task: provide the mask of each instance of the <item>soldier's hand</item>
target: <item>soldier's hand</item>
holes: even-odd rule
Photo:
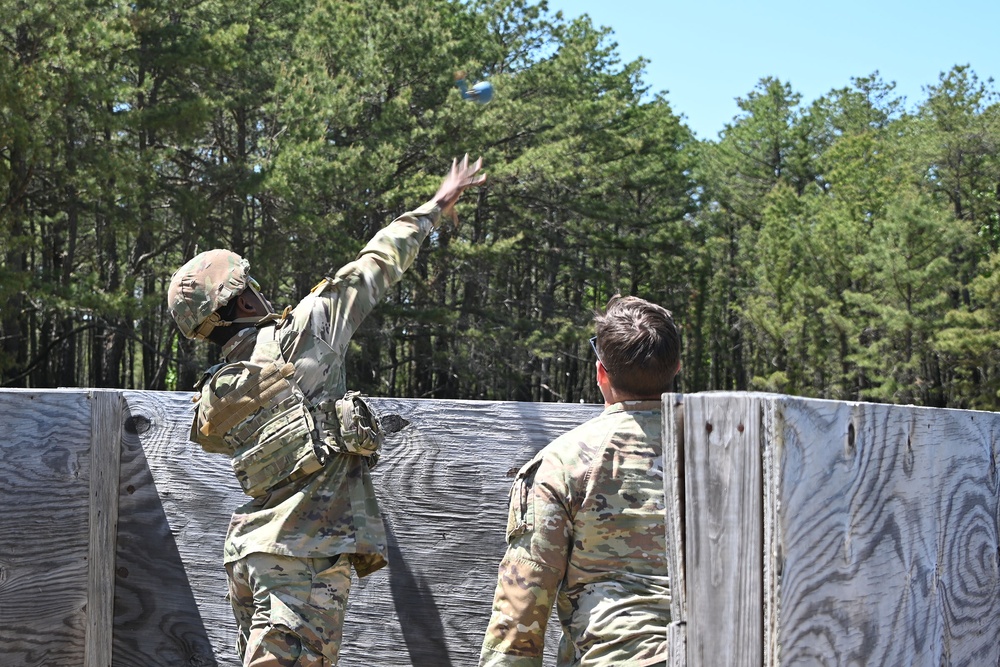
[[[433,200],[441,207],[443,215],[447,215],[452,218],[455,228],[460,225],[454,207],[464,190],[470,187],[482,185],[486,180],[486,175],[477,175],[482,167],[482,158],[477,159],[475,163],[470,166],[468,153],[461,162],[454,160],[449,175],[445,177]]]

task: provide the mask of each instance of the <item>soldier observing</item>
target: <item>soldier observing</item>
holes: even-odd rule
[[[492,613],[481,652],[480,666],[541,667],[546,626],[554,602],[563,631],[556,664],[560,667],[635,667],[666,664],[669,615],[669,581],[667,576],[661,429],[661,394],[670,390],[679,366],[680,339],[670,311],[637,297],[615,297],[595,320],[596,336],[590,340],[596,356],[596,379],[606,403],[602,414],[554,440],[519,470],[511,490],[506,535],[508,547],[500,565]]]
[[[345,357],[353,333],[387,291],[412,264],[424,240],[445,214],[457,221],[453,208],[465,189],[482,184],[481,159],[470,165],[467,157],[455,162],[432,199],[412,212],[405,213],[377,233],[354,260],[321,282],[293,308],[278,316],[249,273],[249,263],[234,252],[221,249],[205,251],[187,262],[171,277],[167,305],[181,332],[188,337],[221,344],[224,362],[207,370],[200,384],[191,437],[208,452],[230,455],[235,474],[250,501],[234,511],[225,539],[224,558],[232,607],[238,626],[237,648],[245,667],[325,667],[337,664],[352,567],[361,578],[387,565],[387,538],[369,471],[377,460],[382,434],[377,420],[359,394],[346,392]]]

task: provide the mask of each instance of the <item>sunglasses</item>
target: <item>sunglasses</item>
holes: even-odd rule
[[[595,336],[589,339],[590,346],[591,346],[597,359],[603,363],[600,353],[598,351],[596,344],[597,337]]]

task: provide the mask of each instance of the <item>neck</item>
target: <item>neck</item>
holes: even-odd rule
[[[620,391],[609,384],[602,388],[602,393],[605,399],[605,405],[608,406],[619,403],[630,401],[640,401],[661,400],[659,395],[646,396],[644,395],[637,395]]]

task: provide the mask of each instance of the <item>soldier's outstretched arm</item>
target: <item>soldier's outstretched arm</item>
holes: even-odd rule
[[[442,214],[447,214],[458,223],[454,208],[465,189],[484,184],[485,176],[481,174],[482,159],[470,164],[468,154],[460,161],[454,159],[449,173],[443,180],[435,196],[415,210],[405,213],[378,232],[358,255],[357,259],[341,268],[332,281],[323,281],[313,293],[324,298],[330,311],[322,319],[329,322],[328,341],[335,349],[346,346],[363,319],[367,316],[389,288],[400,280],[404,272],[412,265],[425,238],[437,224]]]

